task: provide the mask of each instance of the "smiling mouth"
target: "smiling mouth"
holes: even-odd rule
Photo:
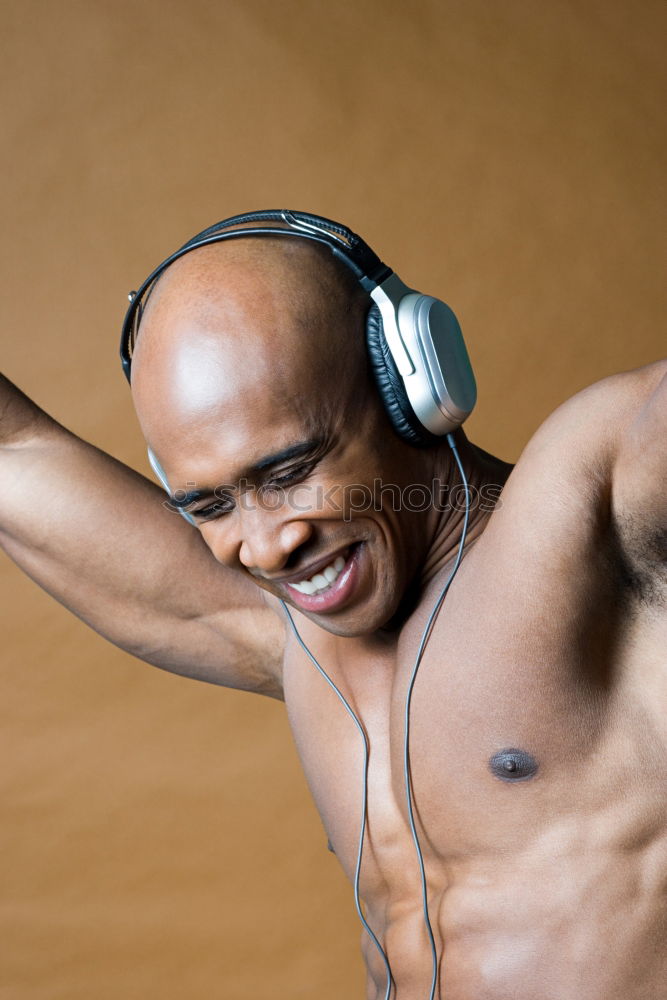
[[[332,586],[338,578],[345,567],[346,559],[346,555],[338,555],[333,561],[310,578],[305,578],[300,582],[295,582],[288,585],[302,594],[310,595],[322,592]]]
[[[288,593],[292,603],[303,610],[322,613],[337,610],[348,601],[354,590],[359,577],[359,552],[362,547],[361,543],[356,543],[334,558],[310,577],[292,582],[285,581],[283,585]]]

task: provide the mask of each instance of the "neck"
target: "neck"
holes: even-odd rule
[[[420,591],[438,574],[450,565],[456,557],[460,543],[465,517],[465,497],[460,471],[448,444],[444,442],[435,455],[435,471],[434,480],[441,484],[441,495],[434,506],[426,556],[420,570]],[[485,530],[503,487],[512,469],[511,465],[489,454],[468,441],[463,431],[459,430],[454,436],[468,484],[470,500],[470,510],[463,557]]]
[[[382,634],[392,634],[403,625],[418,604],[427,586],[441,573],[450,571],[458,552],[465,518],[465,497],[460,471],[448,443],[444,442],[436,451],[429,453],[429,468],[421,471],[427,473],[438,488],[427,526],[425,555],[418,568],[411,585],[407,589],[396,612],[381,630]],[[454,436],[470,492],[470,511],[463,558],[483,533],[494,510],[503,487],[512,469],[511,465],[489,454],[468,441],[460,429]]]

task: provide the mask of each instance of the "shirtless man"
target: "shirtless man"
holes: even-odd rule
[[[349,702],[368,735],[367,821],[359,886],[366,917],[389,959],[391,997],[407,1000],[657,1000],[667,980],[664,945],[667,856],[667,542],[667,362],[603,380],[566,402],[537,431],[513,470],[454,433],[473,501],[462,560],[435,623],[418,672],[410,709],[410,760],[416,829],[423,854],[437,971],[435,987],[417,858],[409,827],[403,768],[406,691],[425,623],[455,564],[464,518],[460,503],[353,505],[347,489],[444,485],[445,495],[462,481],[446,438],[417,449],[395,434],[368,370],[363,331],[369,296],[329,252],[300,239],[260,237],[197,248],[168,267],[147,302],[132,363],[132,394],[143,431],[177,500],[185,501],[195,528],[176,515],[157,486],[64,430],[5,380],[0,387],[0,539],[9,555],[49,592],[110,640],[144,660],[188,676],[284,699],[302,764],[333,849],[349,878],[354,881],[362,809],[363,741],[357,728],[290,628],[281,602],[286,602],[303,641]],[[294,586],[343,562],[341,599],[314,601]],[[388,996],[386,966],[378,949],[364,932],[369,999]]]

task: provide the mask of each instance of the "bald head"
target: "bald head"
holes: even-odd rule
[[[175,435],[187,435],[192,446],[211,420],[222,421],[231,430],[253,418],[260,426],[288,410],[311,422],[323,410],[344,408],[367,381],[363,318],[369,300],[354,278],[326,249],[299,239],[260,237],[227,241],[196,249],[171,265],[159,281],[146,305],[133,358],[132,388],[139,418],[147,440],[158,451]]]

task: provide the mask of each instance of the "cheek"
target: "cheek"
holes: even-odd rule
[[[221,521],[216,520],[206,524],[202,524],[198,529],[203,541],[219,564],[231,569],[239,569],[239,553],[240,541],[237,534],[233,529],[231,518]]]
[[[376,498],[373,480],[368,481],[364,478],[342,481],[333,477],[319,479],[296,485],[285,490],[284,501],[288,508],[290,517],[301,516],[307,519],[340,520],[348,522],[363,514],[372,514],[381,511]]]
[[[423,534],[420,530],[421,519],[410,518],[398,505],[396,509],[385,501],[381,512],[373,515],[374,528],[373,537],[375,543],[373,547],[377,561],[376,572],[394,586],[412,577],[424,550],[424,541]]]
[[[198,529],[204,543],[211,552],[216,560],[221,563],[226,564],[225,561],[224,554],[221,550],[219,544],[216,544],[216,533],[212,530],[211,526],[205,526]]]
[[[290,518],[310,520],[325,519],[340,519],[343,515],[343,508],[340,502],[340,488],[324,480],[314,480],[304,483],[300,483],[287,488],[284,493],[283,500]]]

